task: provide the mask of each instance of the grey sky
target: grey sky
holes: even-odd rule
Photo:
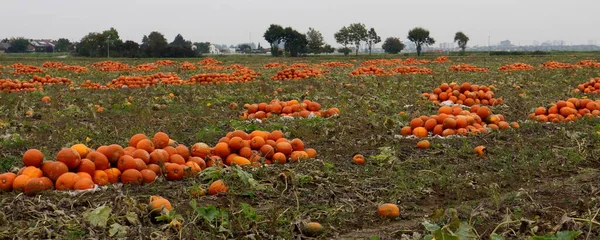
[[[292,27],[301,32],[306,32],[310,26],[322,32],[327,43],[337,46],[332,35],[343,26],[358,22],[364,23],[368,27],[374,27],[382,38],[393,36],[405,39],[409,28],[420,26],[430,30],[437,43],[452,42],[455,31],[462,30],[472,39],[469,45],[487,45],[489,35],[493,44],[508,38],[515,44],[530,44],[535,40],[542,42],[546,40],[564,40],[566,44],[587,44],[590,39],[600,44],[600,13],[600,0],[435,0],[419,1],[389,0],[301,0],[297,1],[273,0],[214,0],[210,1],[190,0],[103,0],[99,1],[83,0],[4,0],[0,5],[0,38],[10,37],[47,38],[56,39],[63,37],[77,41],[90,32],[97,32],[113,27],[118,30],[122,39],[140,42],[143,35],[155,30],[163,33],[170,42],[180,32],[186,40],[230,44],[252,41],[267,45],[262,36],[269,24],[274,23]]]

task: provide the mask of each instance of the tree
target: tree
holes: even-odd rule
[[[117,50],[121,48],[123,44],[122,40],[119,37],[118,31],[113,28],[108,29],[100,33],[93,32],[83,37],[77,46],[77,54],[81,56],[94,57],[106,57],[108,53],[109,47],[113,50]],[[118,56],[120,55],[119,51],[115,51],[113,56]]]
[[[55,47],[55,51],[58,52],[64,52],[68,51],[71,44],[69,40],[64,38],[61,38],[56,42]]]
[[[177,34],[177,35],[174,40],[174,41],[169,44],[169,45],[174,46],[178,46],[182,47],[187,45],[186,42],[186,41],[182,36],[181,34]]]
[[[124,42],[121,48],[121,57],[134,58],[138,56],[139,56],[139,51],[140,47],[138,43],[137,43],[133,41],[129,40]]]
[[[418,56],[420,56],[422,48],[422,44],[423,45],[429,46],[435,43],[435,40],[428,35],[430,35],[429,31],[423,28],[417,27],[409,31],[408,35],[408,39],[413,42],[416,46],[416,48]]]
[[[271,24],[269,28],[267,30],[263,35],[266,41],[270,44],[271,48],[271,53],[274,57],[279,55],[279,51],[278,46],[284,38],[285,36],[285,32],[283,27],[279,25],[273,24]]]
[[[243,43],[245,44],[239,44],[237,48],[238,48],[240,52],[245,53],[247,54],[251,52],[252,48],[249,44]]]
[[[381,37],[377,35],[377,34],[374,28],[370,28],[369,32],[368,33],[368,39],[367,43],[368,45],[369,55],[371,55],[372,50],[372,46],[380,42],[381,42]]]
[[[148,56],[155,57],[161,57],[168,46],[168,44],[166,39],[163,34],[159,33],[160,32],[153,31],[148,35],[148,39],[146,53],[147,51]]]
[[[467,44],[469,40],[470,40],[468,36],[467,36],[462,32],[460,31],[456,33],[454,38],[454,42],[458,42],[459,47],[460,47],[463,54],[464,54],[466,47]]]
[[[21,37],[10,40],[10,42],[11,46],[7,50],[7,52],[18,53],[23,53],[27,51],[29,44],[29,40],[25,38]]]
[[[340,53],[343,53],[345,55],[350,55],[348,54],[352,52],[352,49],[351,49],[347,47],[342,47],[344,48],[338,48],[338,50],[336,50]]]
[[[399,38],[391,37],[390,37],[386,39],[382,46],[382,47],[386,53],[395,54],[399,53],[404,49],[405,45],[401,42]]]
[[[195,47],[196,45],[196,52],[202,54],[210,53],[210,43],[208,42],[198,42],[193,44]]]
[[[356,47],[355,51],[357,56],[360,47],[360,43],[364,41],[366,42],[368,39],[368,33],[366,28],[364,24],[360,23],[353,23],[355,24],[351,24],[348,28],[350,34],[349,37],[350,42],[354,43]]]
[[[307,47],[308,41],[306,35],[300,33],[290,27],[286,27],[284,30],[284,36],[283,40],[285,43],[285,51],[290,53],[290,56],[295,57],[302,53],[306,53],[307,51]]]
[[[343,46],[343,49],[350,49],[346,46],[350,43],[350,33],[347,27],[343,26],[339,31],[334,34],[334,38],[335,38],[337,43]],[[344,55],[348,55],[349,53],[350,52],[344,51]],[[342,49],[338,49],[338,52],[343,53],[339,51]]]
[[[335,48],[334,48],[330,45],[329,44],[325,44],[322,49],[322,52],[329,54],[329,53],[333,53],[335,52]]]
[[[315,54],[319,54],[322,50],[322,48],[324,44],[324,42],[322,34],[318,31],[312,28],[309,28],[309,30],[306,35],[307,36],[308,46],[308,51],[311,53]]]

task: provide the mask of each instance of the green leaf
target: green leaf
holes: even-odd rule
[[[458,237],[462,240],[473,239],[477,239],[476,235],[473,233],[473,229],[468,223],[462,222],[461,222],[458,229],[455,233],[454,235]]]
[[[436,225],[438,224],[431,223],[427,221],[423,222],[422,224],[425,228],[427,230],[431,232],[434,232],[440,229],[440,226]]]
[[[97,208],[90,212],[84,213],[84,217],[89,221],[91,225],[98,227],[106,227],[107,225],[108,219],[110,214],[112,210],[112,208],[108,206],[101,206]]]
[[[433,233],[436,240],[461,240],[460,238],[449,233],[445,232],[444,233],[441,229],[439,230],[438,230]]]
[[[578,231],[560,231],[562,232],[557,232],[556,235],[559,240],[573,240],[582,233]]]
[[[490,236],[491,240],[503,240],[505,239],[501,236],[495,233]]]
[[[135,225],[139,224],[138,217],[136,213],[134,212],[127,212],[125,216],[127,220],[131,225]]]
[[[112,237],[122,237],[126,236],[128,231],[128,227],[127,226],[123,226],[117,223],[113,223],[115,224],[112,224],[110,229],[109,232],[109,236]]]
[[[220,211],[214,206],[210,205],[206,207],[200,207],[196,208],[196,211],[199,215],[201,217],[207,221],[209,222],[213,222],[220,214]]]

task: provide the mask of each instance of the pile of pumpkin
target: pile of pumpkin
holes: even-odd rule
[[[578,66],[593,68],[600,68],[600,62],[599,62],[595,60],[582,60],[577,63]]]
[[[353,65],[354,64],[339,62],[324,62],[320,64],[322,65],[321,66],[330,68],[337,67],[352,67]]]
[[[21,63],[16,63],[11,65],[11,67],[15,69],[13,73],[14,75],[21,74],[26,74],[43,73],[43,69],[40,68],[32,65],[25,65]]]
[[[210,156],[209,148],[203,148],[204,144],[197,144],[192,147],[191,151],[183,144],[176,145],[165,133],[157,132],[151,140],[143,134],[137,134],[131,137],[128,147],[124,148],[116,144],[105,146],[101,146],[95,151],[82,144],[77,144],[71,147],[60,150],[55,157],[56,161],[45,161],[42,152],[36,149],[29,149],[23,156],[24,167],[17,174],[11,173],[0,174],[0,189],[4,191],[22,191],[26,194],[33,195],[45,190],[85,190],[94,188],[96,184],[100,186],[119,183],[139,185],[153,183],[158,176],[164,176],[166,180],[173,181],[181,180],[185,177],[190,177],[215,163],[209,159],[206,163],[204,157]],[[213,150],[217,153],[223,153],[226,148],[219,144],[220,148]]]
[[[433,60],[434,63],[440,63],[451,62],[451,60],[446,56],[440,56]]]
[[[104,72],[122,71],[126,71],[129,70],[130,66],[128,64],[124,64],[119,62],[109,61],[104,61],[100,62],[97,62],[92,64],[91,66],[99,71]]]
[[[262,66],[262,68],[266,69],[273,68],[284,68],[288,67],[284,64],[282,64],[278,62],[270,62],[272,63],[268,63]]]
[[[325,72],[311,67],[306,66],[306,67],[303,66],[298,68],[293,66],[290,67],[285,69],[278,72],[273,76],[269,79],[274,80],[300,80],[312,77],[322,77]]]
[[[559,62],[555,61],[548,61],[544,63],[541,66],[548,69],[577,69],[581,68],[580,66],[572,64]]]
[[[140,64],[132,68],[133,71],[142,71],[144,72],[157,70],[158,68],[158,66],[152,63],[142,63],[144,64]]]
[[[339,114],[340,112],[338,108],[332,108],[325,110],[321,110],[321,104],[306,99],[300,102],[298,100],[282,101],[275,99],[268,104],[263,102],[258,104],[245,104],[244,106],[246,109],[240,117],[243,119],[263,119],[278,116],[286,116],[306,118],[312,115],[320,117],[331,117]]]
[[[63,65],[63,66],[59,68],[59,70],[68,71],[78,73],[82,73],[89,72],[89,71],[86,67],[74,65]]]
[[[169,66],[175,64],[172,60],[157,60],[155,63],[155,65],[160,66]]]
[[[261,166],[261,162],[265,164],[275,164],[273,163],[283,164],[309,158],[315,158],[317,155],[317,150],[310,148],[305,148],[304,142],[297,138],[291,140],[287,139],[282,131],[277,130],[270,132],[257,130],[249,133],[239,130],[228,133],[212,148],[203,143],[198,143],[192,146],[191,152],[206,157],[208,164],[243,165]]]
[[[600,78],[594,78],[589,81],[585,83],[581,84],[580,83],[576,89],[574,89],[574,92],[593,93],[600,93]]]
[[[426,59],[418,60],[417,60],[413,58],[408,58],[402,62],[402,64],[407,65],[411,65],[426,64],[432,62],[429,60],[424,60]]]
[[[386,71],[382,68],[377,67],[373,66],[368,66],[370,67],[360,67],[350,72],[350,76],[363,76],[367,75],[376,76],[391,76],[392,74]]]
[[[425,67],[420,68],[416,66],[401,66],[399,67],[398,67],[390,69],[391,72],[399,74],[431,74],[434,72],[430,69]]]
[[[190,62],[185,61],[180,64],[179,69],[184,70],[195,70],[197,69],[196,65]]]
[[[53,62],[47,61],[42,64],[42,67],[47,68],[53,68],[58,69],[62,67],[63,65],[63,63],[59,62]]]
[[[596,117],[600,116],[600,100],[570,98],[566,101],[560,100],[555,103],[551,104],[548,108],[544,107],[538,107],[528,117],[529,119],[538,121],[539,122],[551,122],[556,123],[573,121],[583,117]]]
[[[7,79],[0,79],[0,91],[9,93],[30,91],[34,91],[36,90],[43,91],[43,85],[66,84],[70,84],[72,83],[69,79],[65,78],[59,78],[61,77],[56,78],[46,75],[45,77],[35,76],[29,81],[23,81]]]
[[[400,65],[403,63],[401,59],[376,59],[374,60],[368,60],[361,63],[362,65],[367,66],[391,66]]]
[[[176,85],[184,84],[184,81],[179,78],[177,74],[171,73],[164,73],[160,72],[155,74],[143,76],[120,76],[109,83],[104,87],[111,89],[117,89],[125,87],[130,88],[140,88],[152,86],[159,84],[163,84]]]
[[[438,115],[426,116],[421,116],[411,120],[409,126],[406,126],[401,129],[401,136],[408,136],[412,135],[421,138],[429,137],[429,134],[443,136],[460,135],[465,136],[469,134],[487,133],[488,129],[493,130],[513,128],[518,128],[519,124],[516,122],[508,123],[502,115],[498,114],[493,114],[491,110],[485,106],[475,105],[470,108],[470,110],[466,110],[459,106],[456,105],[452,106],[443,106],[439,108]]]
[[[506,65],[499,67],[499,70],[502,71],[522,71],[533,70],[536,68],[531,65],[523,63],[517,62],[519,63],[515,63]]]
[[[237,68],[234,72],[229,74],[225,73],[204,73],[195,75],[190,77],[189,81],[190,83],[209,84],[235,83],[239,83],[252,81],[256,79],[260,74],[247,67]]]
[[[208,57],[206,58],[205,58],[199,62],[199,64],[204,65],[215,65],[222,64],[222,62],[217,60],[213,58]]]
[[[459,65],[454,65],[449,68],[449,70],[459,72],[488,72],[488,70],[487,68],[479,67],[469,64],[457,64]]]
[[[491,90],[494,86],[481,86],[465,82],[460,85],[454,83],[443,83],[438,87],[434,89],[432,93],[423,93],[422,96],[437,104],[446,101],[450,101],[455,104],[460,104],[468,106],[472,106],[477,104],[486,105],[495,105],[503,103],[503,98],[494,98],[494,92]]]

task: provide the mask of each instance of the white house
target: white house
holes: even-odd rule
[[[212,44],[210,44],[209,47],[209,53],[212,54],[221,54],[220,50],[217,48]]]

